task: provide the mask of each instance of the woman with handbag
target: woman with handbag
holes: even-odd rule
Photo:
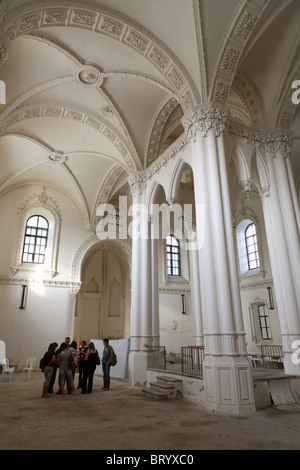
[[[92,393],[93,383],[93,379],[96,366],[100,364],[100,360],[98,352],[95,348],[94,343],[90,342],[84,359],[83,372],[82,389],[81,394]]]

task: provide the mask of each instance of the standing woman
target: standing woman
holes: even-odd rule
[[[48,397],[48,391],[52,376],[55,370],[56,370],[57,364],[56,356],[55,355],[56,343],[51,343],[48,348],[47,352],[45,353],[43,358],[44,362],[44,366],[43,373],[44,371],[45,381],[43,386],[43,390],[42,397]]]
[[[99,363],[99,359],[98,351],[96,350],[93,342],[89,342],[88,349],[85,355],[84,362],[83,372],[82,389],[81,394],[92,393],[93,383],[93,378],[97,363]]]

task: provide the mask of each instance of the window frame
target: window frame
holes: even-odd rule
[[[49,221],[43,216],[39,214],[34,214],[29,217],[26,221],[22,254],[21,263],[35,264],[40,265],[45,263],[46,249],[47,249],[49,230]],[[37,217],[37,222],[36,226],[32,225],[28,225],[29,221],[35,217]],[[47,224],[47,229],[39,226],[40,219],[44,220]],[[26,255],[28,256],[32,255],[32,261],[23,259]],[[37,253],[37,249],[41,249],[39,248],[44,247],[44,253]],[[38,233],[41,229],[42,232],[46,231],[46,235],[42,235]],[[35,230],[37,234],[31,233],[27,233],[29,229],[29,231]],[[36,255],[39,259],[42,255],[42,261],[36,259]],[[26,242],[26,238],[31,238],[27,244]],[[40,242],[45,239],[45,244]],[[24,251],[26,247],[28,247],[28,251]],[[29,251],[31,249],[34,251]],[[32,245],[32,248],[29,246]]]
[[[57,276],[58,256],[58,252],[61,228],[62,217],[57,205],[45,192],[46,187],[41,194],[35,194],[30,198],[28,203],[25,203],[19,212],[20,219],[19,222],[19,229],[16,234],[16,249],[13,255],[10,271],[14,276],[18,273],[24,273],[21,275],[33,276],[37,274],[40,276],[41,272],[52,279]],[[36,215],[37,213],[48,221],[48,234],[47,247],[44,264],[22,262],[24,240],[24,236],[26,229],[27,220],[32,216]]]
[[[181,257],[180,248],[180,243],[178,239],[172,234],[169,234],[166,238],[166,268],[167,276],[170,277],[177,277],[175,278],[181,277],[181,262],[180,255]],[[170,238],[176,242],[175,244],[171,243],[170,245],[168,242],[168,238]],[[179,266],[174,266],[174,265],[177,261],[178,265]],[[173,272],[177,269],[178,273]],[[174,258],[175,256],[179,258],[175,259]],[[168,255],[170,255],[170,258],[168,258]],[[169,264],[170,261],[170,266]],[[170,270],[171,272],[168,271]]]
[[[260,329],[261,339],[263,341],[271,340],[272,338],[271,333],[271,329],[269,316],[266,309],[266,305],[264,304],[259,304],[257,307],[258,317]],[[263,308],[263,314],[261,314],[260,309]],[[264,325],[262,324],[262,320],[263,318]],[[266,338],[264,332],[264,330],[266,333]]]
[[[245,229],[244,234],[245,243],[246,247],[246,251],[248,267],[249,271],[260,269],[260,258],[258,246],[257,232],[255,222],[250,222]],[[253,227],[252,232],[255,232],[248,235],[247,234],[248,230],[249,231],[251,227]],[[254,242],[252,243],[248,242],[252,238]],[[254,247],[254,251],[250,251],[250,250],[253,246]],[[254,255],[254,260],[249,258]],[[251,266],[252,263],[255,263],[255,266]]]

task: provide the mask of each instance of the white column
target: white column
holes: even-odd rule
[[[293,173],[291,166],[290,158],[288,155],[286,158],[286,162],[289,180],[292,194],[293,202],[295,213],[296,221],[297,219],[298,232],[300,232],[300,211],[295,184]]]
[[[149,230],[148,212],[143,204],[145,187],[139,185],[139,173],[137,176],[137,183],[132,176],[131,187],[133,195],[133,204],[141,206],[145,209],[143,216],[139,215],[139,222],[143,227],[140,234],[134,233],[132,240],[132,275],[131,298],[131,349],[129,357],[129,381],[132,386],[143,386],[147,380],[147,360],[149,352],[153,346],[159,345],[158,296],[157,255],[156,244],[157,240],[151,240]]]
[[[279,198],[284,225],[290,262],[294,280],[294,284],[299,287],[296,292],[298,307],[300,312],[300,254],[299,233],[297,220],[294,208],[293,200],[286,163],[282,150],[279,150],[273,160],[277,182],[277,186],[279,190]]]
[[[194,180],[196,223],[196,230],[199,235],[199,231],[203,230],[204,247],[200,247],[198,252],[199,272],[199,286],[201,298],[203,317],[203,323],[206,352],[209,353],[211,346],[215,348],[220,338],[220,323],[218,314],[216,290],[216,284],[215,273],[213,263],[213,255],[212,236],[210,218],[208,185],[207,178],[207,171],[205,142],[202,133],[198,132],[195,136],[195,141],[192,142]],[[202,236],[198,235],[198,243]],[[206,315],[209,310],[210,314]]]
[[[202,309],[201,302],[200,285],[199,262],[198,255],[198,251],[191,251],[190,254],[191,276],[191,297],[193,309],[195,325],[195,342],[197,346],[204,346],[203,329]]]
[[[292,362],[292,355],[295,350],[292,346],[294,340],[300,340],[300,294],[299,290],[300,282],[300,252],[298,224],[293,195],[293,180],[290,178],[286,162],[291,148],[291,141],[288,135],[281,132],[275,132],[263,135],[262,140],[265,145],[270,182],[270,187],[263,200],[263,206],[267,238],[273,277],[275,295],[277,303],[284,355],[284,364],[285,372],[300,375],[300,365]]]
[[[152,271],[151,273],[152,279],[152,330],[151,332],[152,336],[153,346],[160,346],[160,340],[159,317],[159,283],[158,260],[158,239],[151,239],[151,251]]]
[[[234,322],[237,335],[237,345],[241,354],[245,354],[246,352],[245,334],[242,315],[242,309],[238,276],[234,234],[232,220],[232,213],[228,187],[227,161],[226,160],[224,136],[222,132],[217,138],[221,187],[223,206],[225,231],[228,259],[228,267],[229,271],[232,302]]]
[[[239,297],[239,286],[237,272],[230,264],[236,265],[236,261],[232,228],[232,224],[224,142],[222,135],[226,130],[229,113],[227,108],[210,106],[191,109],[182,120],[187,136],[192,139],[193,165],[194,177],[197,233],[200,229],[199,224],[204,224],[204,245],[198,249],[201,297],[203,317],[205,353],[204,370],[204,383],[206,394],[206,405],[208,409],[221,413],[240,414],[247,414],[255,412],[253,386],[250,365],[245,354],[244,333],[241,305]],[[204,204],[204,221],[197,216],[202,212],[197,210],[197,204]]]

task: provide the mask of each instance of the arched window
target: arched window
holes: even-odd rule
[[[256,228],[254,223],[251,223],[246,227],[245,234],[246,250],[249,270],[255,269],[260,267],[260,262],[259,258],[258,245],[257,241]]]
[[[179,242],[174,236],[170,235],[166,238],[167,260],[167,273],[168,275],[179,276],[181,275],[180,270],[180,246]]]
[[[43,264],[45,259],[45,255],[48,237],[48,231],[49,225],[47,220],[43,217],[38,215],[34,215],[27,220],[26,225],[24,243],[22,257],[22,262],[27,263],[32,263]]]

